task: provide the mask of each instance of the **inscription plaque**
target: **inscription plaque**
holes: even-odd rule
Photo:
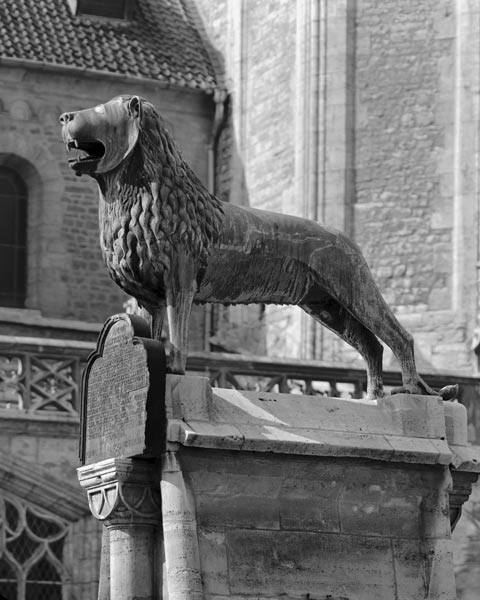
[[[164,404],[165,393],[166,360],[163,344],[151,339],[149,327],[144,319],[136,315],[119,314],[111,317],[107,320],[99,336],[96,350],[89,356],[83,376],[82,391],[80,458],[82,464],[91,463],[114,457],[130,458],[142,456],[151,457],[160,455],[164,448],[165,424]]]

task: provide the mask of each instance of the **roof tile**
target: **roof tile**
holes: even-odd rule
[[[128,21],[108,20],[73,16],[66,0],[0,0],[0,57],[4,56],[53,64],[63,64],[83,69],[87,68],[134,76],[139,76],[212,92],[216,84],[213,67],[199,34],[184,5],[185,0],[136,0],[133,18]]]

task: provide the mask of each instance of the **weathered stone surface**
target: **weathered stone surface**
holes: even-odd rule
[[[209,600],[218,598],[277,599],[281,597],[299,599],[310,593],[312,598],[346,598],[350,600],[390,600],[427,597],[454,600],[448,508],[449,468],[345,458],[314,457],[194,448],[181,448],[176,452],[183,482],[185,498],[194,499],[201,571],[204,583],[204,597]],[[425,595],[427,589],[432,590],[431,596]]]
[[[397,599],[402,600],[422,600],[426,598],[431,598],[437,600],[445,600],[456,599],[455,584],[455,579],[453,571],[452,545],[449,540],[436,540],[430,547],[411,540],[395,539],[392,543],[394,565],[397,579],[402,584],[397,586]],[[432,556],[432,560],[427,562],[425,556]]]
[[[166,466],[161,477],[175,488],[178,521],[172,551],[182,569],[170,569],[165,593],[186,600],[185,583],[191,576],[196,598],[197,573],[202,575],[204,600],[300,600],[308,596],[313,599],[384,600],[455,599],[449,497],[455,495],[454,519],[468,491],[459,472],[454,471],[452,490],[452,461],[464,456],[467,478],[474,477],[475,455],[468,460],[464,407],[441,402],[437,398],[401,395],[374,403],[370,402],[218,389],[211,390],[205,378],[167,375],[166,410],[169,417],[167,444],[176,466],[175,478]],[[164,535],[171,537],[173,506],[165,514]],[[167,491],[170,505],[173,488]]]
[[[367,597],[371,600],[384,600],[395,597],[395,577],[392,561],[384,559],[391,555],[390,542],[387,538],[354,537],[341,535],[335,536],[302,532],[280,532],[276,534],[270,531],[253,530],[227,532],[227,548],[230,571],[230,584],[232,593],[244,594],[248,598],[255,598],[258,593],[268,598],[274,598],[295,596],[300,590],[314,598],[318,596],[339,596],[351,599]]]
[[[167,438],[172,442],[179,442],[183,445],[224,449],[331,456],[348,456],[429,464],[448,464],[452,457],[446,438],[444,404],[436,397],[400,395],[374,402],[305,396],[274,393],[263,393],[224,389],[209,389],[206,379],[195,377],[182,377],[168,375],[166,387],[166,409],[169,417]],[[459,420],[458,431],[463,431],[461,423],[467,417],[461,410],[454,418]]]
[[[160,485],[162,500],[162,517],[164,556],[164,596],[170,600],[204,600],[197,527],[195,508],[195,501],[187,481],[174,453],[170,452],[165,455],[163,460],[161,481]]]
[[[166,367],[163,345],[150,339],[148,327],[142,318],[129,315],[116,315],[107,321],[99,338],[96,351],[90,356],[83,379],[81,457],[83,464],[116,457],[155,456],[163,451],[164,409],[163,401]]]

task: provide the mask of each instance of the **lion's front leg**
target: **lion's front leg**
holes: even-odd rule
[[[167,314],[169,327],[170,339],[172,346],[169,363],[169,372],[179,374],[185,374],[188,346],[188,336],[190,315],[195,291],[182,289],[177,291],[173,291],[167,293]]]
[[[179,245],[176,252],[172,257],[171,268],[165,279],[165,289],[170,342],[172,346],[168,368],[169,372],[184,375],[186,366],[190,315],[194,297],[197,290],[196,278],[197,272],[197,263],[190,253],[187,253],[183,247]]]

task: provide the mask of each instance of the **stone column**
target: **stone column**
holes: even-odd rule
[[[203,593],[194,500],[186,482],[175,452],[167,452],[163,459],[161,483],[162,505],[162,515],[166,570],[166,585],[169,600],[203,600]]]
[[[161,507],[156,464],[144,460],[114,458],[79,468],[78,473],[80,483],[87,491],[89,504],[92,514],[98,519],[103,521],[108,530],[109,545],[103,548],[101,573],[103,579],[100,583],[101,600],[131,600],[136,597],[146,600],[158,600],[160,583],[157,579],[160,569],[155,569],[157,530],[161,521]],[[105,565],[109,552],[109,586],[105,581]]]

